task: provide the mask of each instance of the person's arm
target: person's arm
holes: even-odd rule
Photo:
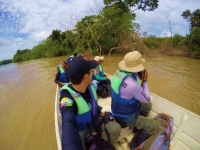
[[[96,74],[95,77],[98,81],[102,81],[106,80],[106,77],[103,77],[98,74]]]
[[[142,87],[131,77],[127,77],[122,84],[120,88],[120,94],[123,98],[130,99],[134,98],[136,99],[142,103],[148,103],[150,100],[150,96],[147,81],[146,83],[144,82]]]
[[[79,133],[76,120],[75,111],[74,104],[73,106],[74,101],[71,99],[67,97],[62,97],[61,100],[60,107],[62,115],[62,150],[83,150],[81,139],[79,135]]]
[[[77,126],[76,119],[75,115],[73,111],[72,111],[69,110],[65,112],[62,116],[62,150],[83,150],[81,139],[79,135],[79,132]]]
[[[138,84],[136,87],[135,91],[133,93],[133,97],[138,100],[142,103],[146,103],[150,102],[150,94],[147,82],[146,81],[142,83],[142,87]]]

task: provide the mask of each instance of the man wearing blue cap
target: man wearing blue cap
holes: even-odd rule
[[[85,150],[85,141],[90,129],[94,128],[95,121],[98,116],[103,117],[105,115],[101,111],[101,107],[98,106],[97,99],[96,91],[92,83],[92,78],[93,72],[97,66],[97,62],[93,60],[89,61],[86,60],[81,57],[77,57],[77,58],[72,60],[69,65],[67,70],[67,74],[70,81],[70,83],[62,87],[60,91],[60,108],[62,116],[62,149],[73,150]],[[121,131],[121,128],[119,124],[113,121],[109,121],[105,126],[110,134],[110,141],[113,145],[117,140]]]

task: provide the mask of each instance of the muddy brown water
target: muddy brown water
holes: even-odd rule
[[[61,57],[48,58],[19,63],[0,66],[0,142],[0,150],[56,150],[57,148],[55,136],[54,109],[54,105],[56,85],[54,82],[57,66],[62,60],[66,59],[66,55]],[[165,57],[164,56],[157,58],[145,58],[146,62],[145,66],[149,72],[149,76],[148,80],[150,91],[199,115],[200,115],[200,60],[198,60],[182,57]],[[123,59],[123,55],[113,55],[109,57],[105,57],[103,65],[104,71],[113,74],[118,68],[118,62]]]

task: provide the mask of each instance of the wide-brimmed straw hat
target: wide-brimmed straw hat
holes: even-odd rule
[[[104,57],[102,56],[96,56],[95,55],[94,60],[98,62],[99,61],[104,59]]]
[[[143,62],[144,63],[145,63],[145,59],[143,59],[141,54],[137,51],[132,51],[134,52],[130,52],[125,55],[123,60],[119,62],[119,65],[120,69],[130,72],[139,72],[144,70]]]

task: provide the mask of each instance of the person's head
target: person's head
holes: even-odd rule
[[[137,73],[143,71],[144,69],[143,63],[145,63],[145,59],[143,59],[141,54],[137,51],[132,51],[134,52],[130,52],[125,55],[123,60],[119,62],[119,67],[120,69],[128,72]]]
[[[77,57],[77,58],[72,60],[69,65],[67,71],[67,75],[70,81],[73,85],[77,85],[81,84],[87,87],[92,81],[92,77],[94,69],[97,67],[97,62],[93,60],[89,61],[86,60],[81,57]]]
[[[104,57],[102,56],[103,57],[97,56],[95,56],[94,59],[98,64],[102,64],[103,62]]]
[[[78,54],[76,52],[73,54],[74,58],[77,57]]]
[[[63,69],[66,70],[68,66],[68,65],[67,61],[62,61],[61,66],[62,64]]]

